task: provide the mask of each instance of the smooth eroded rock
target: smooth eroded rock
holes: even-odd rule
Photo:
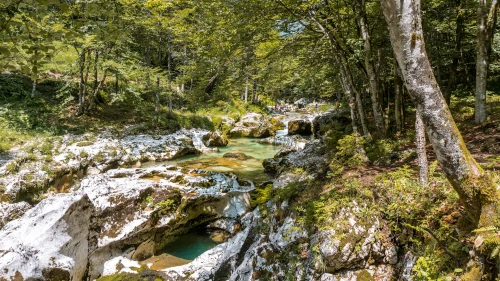
[[[288,123],[288,134],[291,135],[310,135],[313,133],[312,130],[312,124],[310,120],[302,119],[296,119],[294,120],[290,120]]]

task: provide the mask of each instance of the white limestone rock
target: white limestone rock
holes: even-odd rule
[[[4,225],[11,221],[19,218],[27,211],[31,208],[31,205],[25,202],[12,203],[12,204],[4,202],[0,202],[0,229],[2,229]]]
[[[0,277],[11,280],[16,275],[25,279],[47,279],[58,277],[62,280],[80,281],[85,273],[90,246],[88,241],[90,221],[90,217],[92,213],[92,206],[86,195],[59,194],[44,200],[24,214],[20,219],[12,221],[5,225],[0,232]]]

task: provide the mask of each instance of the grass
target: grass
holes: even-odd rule
[[[24,143],[33,138],[31,135],[7,128],[4,126],[0,126],[0,154],[9,150],[13,147]]]

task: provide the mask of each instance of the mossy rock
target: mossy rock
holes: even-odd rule
[[[253,159],[254,157],[246,155],[245,153],[239,152],[235,153],[229,152],[223,155],[224,158],[232,158],[240,160],[244,160]]]
[[[166,280],[161,277],[158,275],[160,274],[150,270],[145,270],[140,273],[141,274],[125,273],[119,273],[107,276],[102,277],[97,279],[97,281],[161,281]]]
[[[371,274],[366,270],[363,270],[357,274],[356,279],[358,281],[375,281],[375,280]]]

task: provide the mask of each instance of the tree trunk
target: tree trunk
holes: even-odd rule
[[[359,132],[357,125],[356,103],[356,99],[353,93],[348,88],[346,85],[346,82],[342,74],[339,74],[340,82],[342,86],[346,98],[348,98],[350,111],[351,119],[352,124],[353,134],[358,135],[360,135]]]
[[[498,0],[479,0],[477,15],[478,28],[477,33],[477,49],[476,72],[476,90],[475,113],[475,124],[481,124],[485,122],[487,118],[486,105],[486,93],[488,73],[489,63],[489,58],[496,20],[496,13],[498,4]]]
[[[37,59],[34,59],[33,63],[33,67],[31,72],[32,84],[31,98],[34,98],[36,92],[38,72],[37,65]],[[38,52],[37,48],[34,52],[34,57],[37,57],[38,53]]]
[[[340,70],[340,77],[342,86],[344,91],[349,99],[349,103],[351,111],[351,116],[353,124],[353,132],[357,134],[359,133],[357,129],[356,121],[357,117],[355,111],[356,104],[356,100],[362,102],[360,98],[356,99],[359,94],[354,85],[351,74],[348,70],[348,62],[346,58],[342,56],[337,48],[335,40],[328,30],[314,17],[314,13],[310,12],[310,19],[315,22],[318,27],[328,40],[330,46],[330,50],[333,56],[335,62],[337,66]],[[365,139],[369,141],[372,139],[367,126],[363,108],[360,102],[358,109],[360,114],[363,131]]]
[[[355,0],[358,5],[358,22],[360,26],[361,33],[364,43],[364,62],[366,71],[369,81],[370,95],[372,103],[372,108],[375,122],[377,129],[383,137],[386,135],[386,130],[382,108],[381,104],[379,100],[380,90],[380,85],[375,69],[372,54],[371,40],[367,25],[367,20],[364,0]]]
[[[95,103],[96,97],[97,94],[99,89],[98,89],[100,82],[99,84],[98,75],[98,69],[99,51],[97,50],[95,50],[94,65],[94,83],[92,91],[92,94],[89,99],[89,103],[88,110],[92,109]]]
[[[185,46],[183,47],[184,59],[184,68],[182,70],[182,77],[181,92],[183,93],[185,90],[185,78],[186,72],[185,68],[187,65],[187,47]]]
[[[88,110],[91,110],[98,100],[98,98],[99,96],[102,102],[103,98],[102,100],[102,96],[99,95],[99,92],[103,85],[106,79],[107,75],[107,70],[104,70],[103,77],[101,81],[99,82],[92,95],[93,99],[93,102],[89,104],[89,106]]]
[[[34,98],[36,91],[37,84],[37,80],[35,80],[37,79],[33,80],[32,86],[31,97],[32,98]]]
[[[488,217],[492,216],[493,208],[492,202],[497,199],[496,190],[489,174],[483,172],[471,155],[467,148],[447,106],[434,76],[426,53],[421,21],[420,0],[381,0],[382,7],[389,29],[391,43],[409,93],[417,107],[421,108],[424,125],[440,166],[460,197],[472,222],[481,225],[488,224]]]
[[[115,93],[118,94],[119,90],[119,75],[117,70],[115,73]]]
[[[84,111],[85,91],[85,81],[84,74],[85,70],[86,54],[86,49],[82,48],[80,52],[79,59],[79,73],[80,79],[79,86],[78,107],[77,116],[83,115]]]
[[[173,111],[172,95],[172,93],[170,92],[168,97],[169,107],[169,118],[172,119],[174,118]]]
[[[456,18],[455,43],[455,47],[453,55],[452,65],[450,71],[450,76],[448,81],[448,85],[445,92],[444,96],[447,103],[449,106],[451,99],[451,93],[455,90],[456,86],[456,78],[458,75],[458,70],[459,60],[461,49],[461,44],[463,35],[464,25],[464,17],[462,9],[462,0],[455,0]]]
[[[371,141],[372,138],[367,125],[367,121],[361,96],[359,91],[356,89],[351,86],[353,85],[349,85],[349,81],[347,85],[347,87],[352,88],[348,91],[351,91],[355,93],[355,97],[356,101],[361,124],[362,125],[363,133],[364,138],[368,141]]]
[[[248,89],[249,77],[247,73],[246,78],[245,86],[244,97],[244,102],[247,103],[248,99]]]
[[[395,117],[396,129],[397,133],[401,133],[403,128],[403,118],[402,105],[403,87],[403,83],[400,77],[399,73],[399,69],[396,62],[394,66],[394,79],[395,101]]]
[[[416,115],[415,129],[416,131],[416,143],[418,160],[419,170],[419,179],[420,183],[423,187],[427,187],[428,183],[428,163],[427,158],[426,147],[425,128],[422,119],[422,110],[419,108],[417,108]]]
[[[160,83],[160,79],[161,78],[157,77],[155,93],[155,100],[154,117],[154,124],[157,128],[158,126],[159,108],[159,99]]]

